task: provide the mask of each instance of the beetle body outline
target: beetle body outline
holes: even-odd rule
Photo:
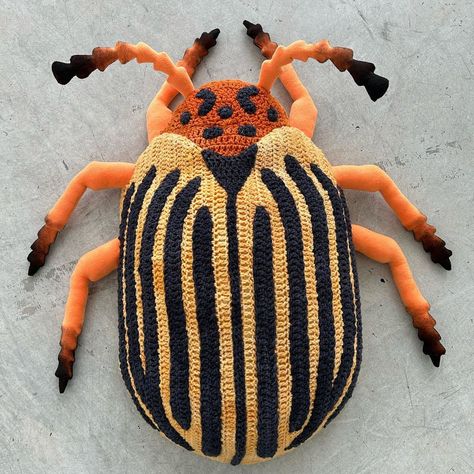
[[[350,223],[342,187],[381,192],[404,224],[431,254],[432,260],[449,269],[451,253],[422,215],[381,170],[375,167],[332,167],[311,139],[318,111],[291,65],[292,59],[330,61],[341,71],[348,71],[358,85],[363,85],[374,102],[386,92],[389,81],[375,74],[373,64],[354,60],[350,49],[332,48],[326,40],[312,45],[302,42],[279,48],[259,26],[244,22],[249,34],[266,57],[257,85],[234,80],[211,82],[195,90],[190,77],[217,37],[218,29],[200,36],[176,66],[165,53],[157,53],[145,44],[118,43],[114,48],[96,48],[90,56],[72,56],[69,64],[53,63],[53,74],[62,85],[74,77],[85,78],[97,68],[102,71],[115,61],[149,62],[169,76],[147,112],[149,145],[134,165],[93,163],[77,176],[48,215],[29,256],[31,275],[43,264],[50,248],[85,189],[124,188],[119,237],[82,257],[73,274],[62,332],[58,371],[59,387],[62,393],[71,376],[77,341],[82,328],[88,285],[118,267],[120,354],[122,374],[134,401],[146,420],[178,445],[232,464],[257,462],[277,456],[300,444],[336,416],[352,393],[361,361],[361,333],[360,306],[354,249],[391,266],[393,276],[426,352],[437,366],[444,351],[427,303],[417,288],[403,255],[393,240]],[[289,117],[269,89],[279,77],[294,101]],[[179,90],[186,98],[173,114],[167,106]]]

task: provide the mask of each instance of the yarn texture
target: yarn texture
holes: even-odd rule
[[[403,251],[393,239],[351,222],[342,188],[380,193],[406,230],[411,231],[434,262],[450,270],[452,253],[422,212],[403,194],[392,179],[376,165],[331,165],[312,141],[318,110],[292,64],[293,60],[329,62],[364,88],[374,102],[387,92],[389,80],[374,73],[375,64],[354,59],[352,49],[332,45],[326,40],[310,43],[298,40],[286,46],[275,43],[259,24],[243,21],[248,34],[265,57],[256,85],[238,80],[213,81],[195,89],[191,77],[220,34],[218,29],[202,33],[177,63],[145,43],[117,43],[112,47],[97,47],[88,55],[72,55],[68,63],[54,62],[51,69],[59,84],[66,84],[75,77],[83,79],[116,63],[147,63],[168,76],[148,107],[146,116],[149,144],[136,163],[92,162],[76,174],[47,215],[28,254],[30,276],[44,265],[50,249],[86,190],[122,189],[119,236],[81,256],[73,272],[62,327],[56,374],[61,394],[72,377],[78,341],[83,329],[90,284],[118,269],[119,343],[120,366],[127,389],[143,418],[164,436],[187,450],[230,464],[254,463],[280,456],[312,437],[338,414],[352,395],[361,364],[362,332],[355,250],[378,262],[388,264],[401,299],[434,366],[438,367],[445,350],[428,302],[418,288]],[[289,115],[269,91],[278,78],[292,100]],[[173,111],[169,106],[179,92],[185,100]]]
[[[270,94],[237,80],[208,84],[181,104],[165,132],[155,138],[137,161],[134,174],[123,196],[120,233],[119,300],[120,363],[124,380],[139,411],[150,424],[180,446],[229,464],[254,463],[279,456],[302,443],[323,427],[343,408],[355,385],[361,358],[361,329],[359,295],[350,222],[342,191],[338,188],[327,159],[305,134],[289,125],[285,111]]]

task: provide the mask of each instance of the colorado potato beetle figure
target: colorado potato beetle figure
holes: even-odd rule
[[[77,174],[47,216],[29,255],[31,276],[43,265],[49,250],[86,189],[122,188],[120,236],[81,257],[73,273],[62,328],[57,376],[61,393],[72,377],[75,352],[83,324],[89,284],[118,269],[120,365],[124,381],[140,413],[151,426],[182,447],[233,465],[258,462],[286,453],[325,426],[339,413],[353,392],[361,361],[361,317],[355,251],[390,266],[394,281],[424,348],[436,367],[445,351],[427,303],[418,289],[400,247],[392,239],[351,223],[342,189],[380,192],[406,229],[412,232],[434,261],[449,270],[451,253],[422,213],[405,197],[388,175],[376,166],[332,166],[311,140],[317,117],[316,107],[292,65],[292,60],[331,62],[341,71],[348,71],[358,86],[364,86],[373,102],[385,94],[389,80],[374,74],[374,64],[355,60],[351,49],[330,46],[328,40],[310,44],[298,40],[286,47],[275,44],[259,25],[244,21],[248,33],[265,57],[257,85],[237,80],[213,81],[196,90],[190,77],[216,41],[220,30],[203,33],[178,63],[144,43],[132,44],[118,42],[114,48],[95,48],[90,56],[72,56],[69,63],[53,62],[52,69],[57,82],[67,84],[75,75],[81,79],[118,61],[148,63],[168,77],[147,110],[148,145],[135,164],[92,162]],[[293,100],[289,116],[269,91],[279,78]],[[185,99],[173,113],[168,106],[179,92]]]

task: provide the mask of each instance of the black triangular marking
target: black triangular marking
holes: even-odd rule
[[[202,150],[202,155],[208,167],[220,185],[226,190],[228,194],[237,194],[244,184],[254,166],[258,148],[255,143],[236,155],[223,155],[209,149]]]

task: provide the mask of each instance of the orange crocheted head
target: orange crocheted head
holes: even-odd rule
[[[179,134],[185,136],[204,149],[211,149],[219,153],[227,155],[235,154],[244,150],[274,129],[288,124],[287,114],[279,102],[267,91],[252,84],[238,80],[225,80],[206,83],[199,89],[192,92],[177,109],[165,131]]]

